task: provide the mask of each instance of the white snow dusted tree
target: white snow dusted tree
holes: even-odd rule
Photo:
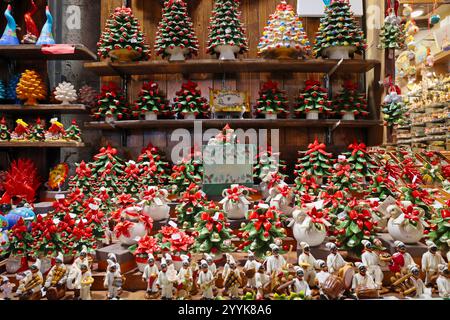
[[[63,105],[64,104],[69,104],[72,102],[77,100],[77,93],[74,87],[71,83],[66,82],[62,82],[56,87],[55,92],[55,96],[56,100],[61,101]]]

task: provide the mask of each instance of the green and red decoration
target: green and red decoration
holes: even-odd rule
[[[310,80],[306,80],[305,83],[305,87],[302,93],[296,98],[296,102],[294,106],[294,112],[297,117],[310,112],[315,112],[329,114],[333,114],[334,112],[332,105],[332,101],[328,98],[328,90],[322,87],[320,81]]]
[[[430,225],[430,230],[427,234],[426,237],[433,241],[442,251],[449,250],[450,230],[450,201],[447,201],[443,207],[437,210],[437,211],[428,222]]]
[[[73,119],[71,125],[65,130],[65,134],[64,138],[67,140],[71,141],[80,142],[82,141],[81,136],[81,131],[75,119]]]
[[[41,119],[37,117],[35,125],[32,127],[28,136],[28,140],[33,141],[39,142],[40,141],[44,141],[45,139],[45,129],[41,122]]]
[[[378,167],[367,151],[367,146],[363,143],[358,143],[356,140],[354,143],[350,144],[348,148],[349,152],[344,154],[347,158],[348,163],[353,166],[354,173],[357,178],[360,179],[368,178],[373,176],[375,171]]]
[[[316,178],[327,178],[330,174],[331,167],[332,161],[332,154],[326,152],[326,147],[324,143],[320,143],[316,137],[313,143],[308,144],[308,150],[304,154],[304,156],[299,158],[295,167],[295,176],[301,176],[304,172],[307,174]]]
[[[140,238],[137,244],[128,249],[133,253],[136,258],[137,263],[147,264],[149,255],[157,256],[162,250],[159,244],[158,239],[152,236],[146,235],[144,237]]]
[[[123,176],[121,177],[123,185],[123,192],[132,196],[136,196],[140,193],[143,186],[139,168],[138,164],[134,161],[130,160],[131,161],[126,162],[123,171]]]
[[[279,158],[280,154],[273,152],[272,148],[270,145],[266,150],[262,150],[256,155],[254,168],[253,169],[253,175],[255,180],[260,180],[270,172],[278,172],[281,174],[285,174],[286,170],[286,162]]]
[[[341,156],[333,167],[330,178],[330,185],[333,189],[347,192],[351,191],[355,191],[355,192],[360,190],[360,185],[359,180],[355,175],[354,165],[350,164],[345,157]]]
[[[107,20],[105,28],[101,35],[98,44],[97,42],[98,51],[97,53],[100,58],[106,58],[110,57],[113,60],[117,60],[121,61],[125,60],[148,60],[150,57],[150,50],[139,22],[137,18],[133,15],[132,9],[127,7],[117,7]]]
[[[11,256],[21,257],[24,258],[32,251],[32,247],[35,240],[29,231],[29,228],[25,222],[23,218],[20,218],[14,226],[9,230],[8,235],[8,247],[5,251],[1,251],[3,249],[0,249],[0,257],[8,254]]]
[[[402,192],[404,201],[409,201],[415,206],[422,208],[426,213],[426,218],[430,218],[432,214],[432,205],[434,202],[432,195],[426,190],[417,184],[413,182],[412,184],[408,184],[404,187],[401,187],[400,190]]]
[[[174,223],[170,224],[162,227],[158,232],[156,237],[159,241],[161,250],[164,252],[168,252],[172,255],[176,253],[183,254],[191,253],[190,252],[195,242],[195,238],[187,234],[183,231],[178,228]]]
[[[254,252],[257,257],[264,257],[270,249],[270,245],[274,243],[276,239],[283,239],[286,235],[280,219],[281,212],[274,208],[263,203],[259,203],[251,210],[246,215],[247,223],[241,228],[238,236],[243,240],[242,244],[237,248],[240,250]]]
[[[335,111],[343,115],[347,113],[350,113],[361,118],[367,117],[369,113],[368,110],[368,105],[365,94],[359,93],[357,84],[350,81],[344,81],[341,92],[334,98],[334,105]]]
[[[196,116],[206,116],[209,112],[209,106],[207,102],[206,98],[202,97],[201,91],[198,87],[198,83],[189,80],[182,84],[181,90],[176,92],[176,96],[173,101],[172,108],[172,113],[177,113],[183,116],[190,114],[194,114]]]
[[[191,183],[198,185],[202,183],[203,179],[203,166],[202,161],[198,158],[192,154],[178,164],[172,167],[172,172],[170,180],[170,184],[172,185],[172,191],[176,194],[180,194],[188,189]]]
[[[194,233],[195,241],[194,250],[198,252],[205,253],[219,254],[221,253],[233,251],[233,247],[231,241],[232,235],[232,231],[229,227],[229,224],[226,220],[226,215],[216,206],[214,202],[210,202],[208,206],[200,213],[196,224]]]
[[[107,121],[122,120],[126,119],[129,115],[129,107],[124,92],[119,88],[117,84],[112,82],[107,85],[102,86],[100,94],[97,99],[97,105],[92,109],[94,120],[100,120],[104,119]]]
[[[270,114],[276,114],[274,115],[282,114],[286,114],[288,111],[288,102],[287,95],[286,91],[280,89],[277,82],[269,81],[263,83],[259,92],[259,97],[256,103],[256,111],[257,115]]]
[[[143,148],[137,160],[137,163],[139,167],[141,180],[143,185],[148,186],[166,186],[170,178],[171,168],[170,164],[165,160],[164,155],[161,150],[151,144],[150,144],[145,148]]]
[[[197,221],[200,213],[205,211],[205,208],[207,200],[206,195],[202,192],[200,187],[197,184],[191,183],[185,192],[181,193],[180,203],[176,206],[175,211],[177,218],[177,222],[181,225],[183,229],[188,229],[192,228]]]
[[[398,16],[399,0],[388,0],[388,4],[384,21],[384,24],[381,29],[380,36],[380,42],[379,49],[394,49],[400,50],[404,48],[405,46],[406,35],[404,27],[402,24],[402,19]],[[393,1],[394,6],[391,5]]]
[[[387,198],[387,197],[391,196],[396,199],[396,193],[397,189],[395,184],[396,180],[394,178],[390,178],[383,173],[385,172],[380,170],[371,178],[371,182],[368,187],[367,194],[372,198],[379,198],[381,202]]]
[[[151,81],[147,81],[143,83],[143,84],[137,100],[134,105],[133,111],[132,112],[134,117],[138,118],[145,115],[147,113],[153,113],[157,115],[169,115],[170,113],[169,103],[163,93],[160,91],[158,83]]]
[[[86,163],[82,160],[81,163],[77,164],[77,167],[75,171],[75,175],[69,179],[69,186],[73,189],[78,189],[86,194],[90,194],[93,188],[92,167],[90,163]]]
[[[9,129],[7,125],[7,123],[4,117],[2,117],[0,121],[0,141],[9,141],[11,137],[11,135]]]
[[[94,156],[94,160],[91,164],[91,179],[94,183],[97,188],[102,187],[107,188],[109,192],[110,196],[120,192],[122,188],[120,178],[124,175],[124,171],[125,167],[123,161],[117,156],[118,150],[113,148],[109,145],[106,147],[102,147],[99,153]]]

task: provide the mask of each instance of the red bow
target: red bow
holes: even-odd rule
[[[278,90],[278,83],[270,80],[262,84],[261,92],[263,92],[271,90]]]
[[[368,209],[362,209],[360,213],[356,210],[352,210],[349,212],[349,216],[351,220],[355,221],[361,231],[364,227],[365,226],[367,230],[371,231],[373,226],[372,222],[370,221],[372,217]]]
[[[130,229],[133,225],[133,223],[127,220],[123,220],[125,221],[120,222],[115,226],[114,231],[116,232],[116,236],[119,237],[123,235],[125,237],[129,237],[130,235]]]
[[[418,222],[420,218],[420,212],[411,205],[406,208],[402,208],[402,210],[404,213],[404,218],[414,222]]]
[[[207,230],[211,232],[214,228],[214,226],[218,233],[222,232],[223,226],[224,215],[221,211],[218,215],[218,216],[217,220],[214,220],[212,216],[208,213],[207,212],[203,212],[201,215],[201,218],[202,220],[207,222],[205,226],[206,226]]]
[[[94,156],[94,160],[98,160],[101,157],[106,156],[111,160],[113,160],[115,155],[117,154],[117,149],[113,148],[109,145],[105,148],[106,147],[103,147],[100,149],[100,153]]]
[[[153,219],[151,217],[144,215],[140,215],[140,221],[144,224],[147,231],[148,232],[150,232],[153,228]]]
[[[348,149],[351,150],[352,150],[352,156],[353,156],[359,152],[361,152],[365,154],[367,153],[366,146],[364,143],[360,143],[354,142],[353,144],[349,145]]]
[[[263,226],[265,228],[263,229],[267,232],[271,229],[272,225],[271,219],[272,221],[275,217],[274,212],[273,214],[273,209],[269,208],[266,212],[267,213],[260,213],[259,214],[257,210],[252,211],[250,215],[249,216],[249,220],[255,220],[254,223],[255,229],[259,231]]]
[[[336,208],[342,201],[344,197],[342,191],[337,191],[334,195],[330,195],[328,192],[323,192],[321,196],[324,201],[324,207],[328,206],[331,202],[332,207]]]
[[[343,88],[347,90],[356,90],[358,89],[358,85],[349,80],[346,80],[343,85]]]
[[[324,155],[328,157],[332,156],[324,150],[326,147],[325,144],[321,143],[319,143],[316,137],[315,141],[308,146],[308,150],[306,153],[306,155],[310,155],[312,153],[319,152]]]
[[[321,83],[319,81],[311,80],[306,80],[305,83],[305,87],[304,91],[308,91],[312,89],[312,88],[318,86],[316,87],[320,87]]]

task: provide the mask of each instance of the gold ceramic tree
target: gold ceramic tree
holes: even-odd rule
[[[47,93],[47,87],[43,80],[37,72],[33,70],[26,70],[22,75],[17,87],[16,91],[18,99],[25,101],[25,105],[33,106],[38,104],[38,100],[42,100],[46,99]]]

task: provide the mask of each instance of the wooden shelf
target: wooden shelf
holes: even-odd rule
[[[329,73],[336,65],[339,60],[324,60],[320,59],[312,60],[276,60],[254,59],[247,59],[228,61],[222,61],[215,59],[199,59],[180,62],[171,62],[163,60],[123,63],[111,63],[106,61],[85,63],[84,67],[100,76],[135,75],[166,74],[183,74],[206,73],[253,73],[266,72],[289,73]],[[376,60],[344,60],[340,66],[336,70],[337,73],[365,73],[382,64]]]
[[[434,63],[439,65],[440,64],[448,64],[450,61],[450,50],[448,51],[442,51],[435,55],[434,58]]]
[[[37,148],[80,148],[85,146],[85,143],[71,142],[17,142],[8,142],[0,141],[0,148],[28,148],[32,147]]]
[[[42,46],[38,46],[31,44],[23,44],[25,45],[4,46],[0,46],[0,58],[11,60],[96,60],[97,56],[91,51],[83,45],[79,44],[74,44],[75,52],[70,54],[47,54],[42,52]]]
[[[332,128],[336,127],[355,128],[365,128],[382,126],[384,122],[376,120],[366,120],[344,121],[331,119],[323,120],[288,119],[269,120],[265,119],[208,119],[204,120],[133,120],[119,121],[110,123],[102,122],[86,122],[84,125],[86,129],[110,130],[131,129],[151,129],[174,128],[193,128],[195,122],[201,123],[203,128],[222,128],[228,123],[233,129],[242,128],[279,128],[296,127],[300,128],[305,127],[309,128],[314,127]]]
[[[86,113],[87,111],[86,107],[81,104],[71,104],[67,105],[57,104],[39,104],[41,105],[33,106],[11,105],[0,105],[0,113],[54,113],[72,114],[79,113]]]

